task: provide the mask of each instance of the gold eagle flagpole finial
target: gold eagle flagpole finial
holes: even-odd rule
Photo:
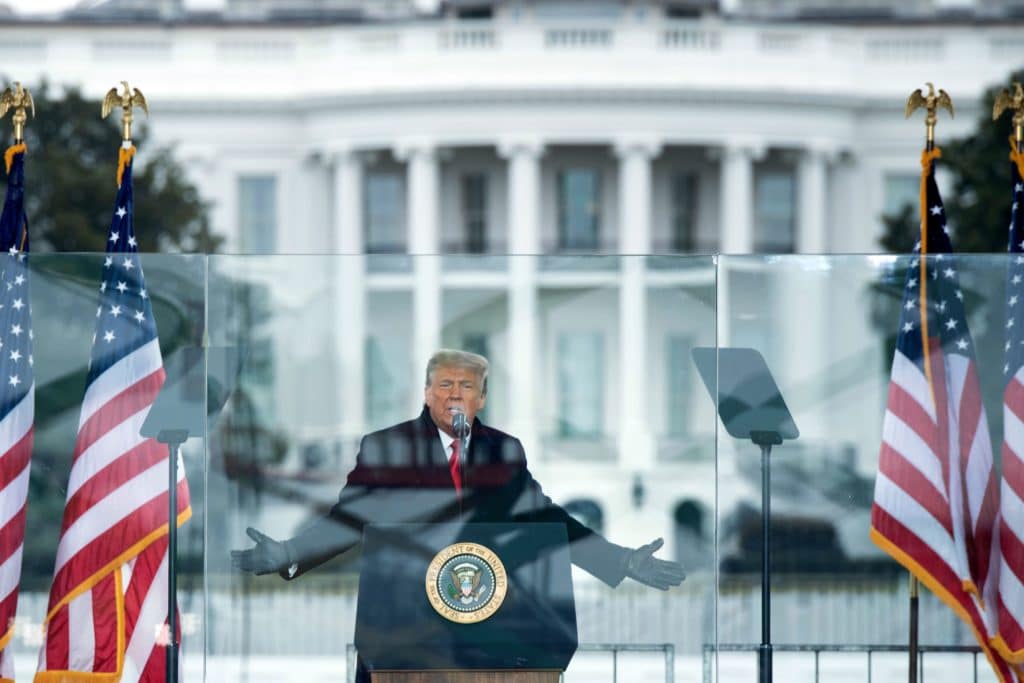
[[[114,108],[120,106],[123,112],[122,125],[123,142],[131,143],[132,137],[131,127],[133,120],[133,107],[140,107],[148,118],[148,106],[142,93],[137,88],[131,89],[127,81],[121,81],[124,91],[119,94],[116,87],[110,89],[106,94],[102,102],[101,117],[106,118]]]
[[[1024,88],[1020,82],[1013,82],[1012,86],[1014,90],[1012,96],[1009,89],[1004,88],[996,97],[993,108],[993,120],[997,119],[1008,109],[1013,111],[1012,123],[1014,130],[1014,139],[1017,152],[1024,152]]]
[[[6,115],[7,111],[13,109],[14,136],[15,144],[22,144],[24,140],[24,127],[28,117],[28,111],[35,116],[34,102],[29,91],[25,88],[19,82],[15,81],[13,91],[9,86],[0,95],[0,118]]]
[[[955,116],[952,100],[945,90],[939,89],[937,93],[935,87],[931,82],[926,82],[929,91],[927,95],[920,89],[913,91],[907,101],[905,109],[905,118],[909,118],[913,112],[922,107],[926,108],[926,145],[929,150],[934,149],[934,132],[937,121],[937,111],[940,106],[947,109],[951,117]]]

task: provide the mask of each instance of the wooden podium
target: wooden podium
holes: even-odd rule
[[[371,679],[373,683],[558,683],[561,672],[557,671],[455,671],[433,670],[431,671],[380,671],[371,673]]]

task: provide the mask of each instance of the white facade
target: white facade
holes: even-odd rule
[[[724,510],[757,492],[742,485],[715,493],[715,461],[700,456],[682,465],[673,451],[713,452],[714,416],[694,373],[684,405],[691,422],[677,431],[667,410],[671,344],[756,343],[757,333],[743,333],[742,303],[758,293],[757,272],[720,282],[717,319],[711,257],[699,268],[661,270],[639,254],[781,251],[811,254],[876,252],[881,216],[917,176],[923,125],[902,120],[906,95],[930,79],[954,95],[958,118],[940,123],[939,142],[972,129],[984,87],[1004,81],[1024,53],[1021,23],[818,23],[747,19],[707,13],[695,19],[670,19],[661,3],[600,3],[601,11],[554,12],[543,2],[499,3],[489,21],[430,16],[390,22],[321,24],[194,20],[138,24],[26,21],[0,25],[0,61],[9,79],[79,85],[96,99],[122,78],[143,90],[150,104],[151,146],[171,144],[213,206],[213,223],[231,253],[348,254],[343,260],[305,260],[232,262],[224,268],[268,283],[276,321],[265,328],[274,348],[274,418],[297,444],[330,439],[346,444],[374,424],[370,352],[392,371],[391,404],[397,418],[418,411],[420,372],[431,350],[482,336],[495,365],[489,420],[522,438],[548,491],[558,500],[593,500],[602,507],[608,535],[628,544],[663,534],[672,546],[674,513],[683,501],[698,501],[711,524],[717,494]],[[880,351],[871,339],[829,337],[845,323],[832,313],[839,294],[815,283],[813,267],[756,302],[782,319],[796,297],[818,334],[774,340],[773,370],[790,385],[810,380],[823,368],[825,343],[881,368]],[[827,401],[813,411],[804,437],[849,445],[866,471],[876,455],[878,435],[867,430],[884,398],[884,376],[872,375],[856,388],[871,395],[862,420],[838,418]],[[580,411],[582,425],[597,412],[601,431],[580,441],[558,426],[572,406],[559,382],[561,357],[598,359],[600,403]],[[565,268],[539,258],[382,260],[364,252],[395,250],[417,256],[478,250],[491,255],[568,255],[583,252],[625,256],[620,263]],[[466,195],[483,186],[482,242],[471,246]],[[593,235],[566,227],[580,216],[594,218]],[[394,233],[374,233],[377,211]],[[369,186],[396,200],[373,203]],[[645,498],[637,504],[634,482],[640,482]],[[865,285],[851,272],[850,288]]]

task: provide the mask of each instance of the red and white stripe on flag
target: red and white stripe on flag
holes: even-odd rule
[[[992,643],[1004,658],[1019,665],[1024,661],[1024,543],[1024,443],[1024,367],[1009,381],[1004,394],[1004,439],[1002,451],[1003,478],[1000,493],[998,596],[996,600],[996,616],[998,633]]]
[[[990,447],[974,362],[943,354],[937,343],[930,345],[931,387],[922,368],[897,350],[894,357],[872,513],[871,536],[876,543],[926,585],[970,626],[1001,681],[1019,682],[1018,673],[989,645],[990,627],[986,624],[980,598],[988,577],[992,554],[991,532],[980,528],[995,521],[994,480]],[[984,574],[973,574],[972,567],[984,567]]]
[[[1000,521],[998,537],[998,591],[989,604],[990,617],[998,631],[992,643],[1003,657],[1019,666],[1024,664],[1024,328],[1021,310],[1024,305],[1024,153],[1017,151],[1011,142],[1011,212],[1007,272],[1006,336],[1004,373],[1006,381],[1003,398],[1004,434],[1001,454],[1003,475],[1000,491]]]
[[[7,653],[7,647],[13,637],[21,569],[31,452],[33,439],[34,385],[17,405],[12,408],[0,421],[0,681],[12,681],[14,676],[12,659]]]
[[[168,553],[166,536],[149,545],[144,551],[60,608],[50,619],[40,653],[38,681],[78,681],[70,672],[91,672],[84,681],[108,680],[126,683],[143,682],[163,683],[165,670]]]
[[[167,608],[168,447],[138,433],[165,379],[156,338],[115,362],[89,385],[85,393],[69,484],[46,625],[45,643],[40,655],[37,683],[88,681],[162,681]],[[178,460],[177,500],[179,526],[190,516],[189,493],[183,466]]]

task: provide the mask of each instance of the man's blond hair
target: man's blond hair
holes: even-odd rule
[[[453,368],[466,369],[475,373],[480,380],[481,386],[481,394],[486,396],[487,388],[487,379],[489,368],[489,362],[484,356],[466,351],[454,349],[440,349],[432,355],[427,364],[425,378],[425,387],[429,387],[431,383],[433,374],[438,368]]]

